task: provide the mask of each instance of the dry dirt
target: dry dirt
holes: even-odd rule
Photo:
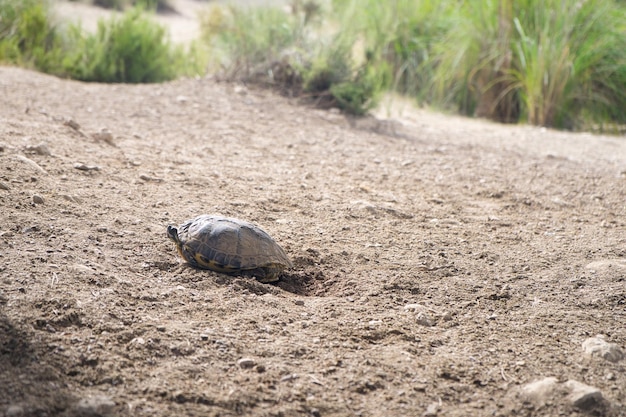
[[[63,80],[17,68],[0,66],[0,416],[100,415],[167,416],[381,416],[424,415],[461,416],[626,415],[626,359],[615,363],[583,354],[582,341],[597,334],[625,349],[626,343],[626,139],[519,126],[508,126],[406,109],[401,117],[352,120],[332,111],[316,110],[260,89],[206,79],[188,79],[157,85],[102,85]],[[295,264],[276,285],[186,267],[165,235],[166,227],[202,213],[218,213],[258,223],[283,246]],[[561,382],[572,379],[600,389],[603,398],[587,411],[574,407],[561,384],[541,406],[520,394],[522,385],[552,375]]]

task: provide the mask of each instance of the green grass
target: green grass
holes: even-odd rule
[[[165,81],[189,72],[200,66],[198,62],[200,55],[196,50],[193,61],[182,49],[171,44],[164,28],[153,22],[149,14],[138,8],[130,9],[120,18],[99,21],[97,34],[84,33],[79,26],[68,26],[58,27],[53,25],[48,3],[40,0],[0,0],[0,62],[16,64],[56,75],[88,81],[140,83]]]
[[[562,0],[389,0],[292,0],[290,9],[261,7],[245,8],[215,6],[201,17],[202,36],[185,50],[170,43],[168,35],[143,9],[133,8],[119,18],[100,22],[96,34],[85,34],[78,26],[58,27],[50,23],[48,3],[42,0],[0,0],[0,61],[31,67],[50,73],[90,81],[119,82],[160,82],[185,74],[212,72],[228,79],[260,83],[323,106],[336,106],[352,114],[363,114],[376,105],[379,95],[387,88],[415,98],[418,103],[440,109],[512,123],[522,123],[571,129],[605,128],[626,124],[626,3],[613,0],[586,0],[572,3]],[[156,0],[142,0],[152,8],[162,3]],[[131,0],[108,0],[125,7]]]
[[[70,50],[64,61],[65,72],[72,78],[87,81],[136,83],[161,82],[175,78],[178,74],[182,53],[171,45],[164,28],[156,24],[140,9],[132,9],[121,17],[99,22],[97,32],[93,34],[85,34],[77,27],[72,28],[73,54]]]
[[[324,11],[320,5],[312,1],[294,1],[290,12],[280,8],[263,7],[251,8],[227,7],[215,7],[201,18],[202,38],[210,52],[212,59],[212,69],[227,79],[261,83],[272,86],[291,96],[298,96],[323,107],[338,107],[351,114],[364,114],[375,105],[385,85],[387,67],[363,58],[355,58],[352,46],[356,40],[351,33],[329,30],[323,23]]]
[[[15,1],[11,0],[0,0],[0,62],[7,62],[38,69],[45,72],[54,72],[59,70],[60,64],[60,52],[58,43],[57,30],[50,22],[48,18],[48,4],[42,1],[34,0]]]
[[[460,8],[454,24],[443,41],[436,46],[435,104],[454,108],[465,114],[482,116],[505,122],[526,122],[531,124],[564,128],[583,128],[597,122],[611,122],[624,123],[626,119],[626,92],[624,88],[626,81],[626,7],[610,0],[590,0],[574,4],[557,0],[536,0],[504,1],[489,0],[482,2],[467,2]]]

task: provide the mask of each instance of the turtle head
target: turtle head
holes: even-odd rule
[[[181,257],[192,265],[197,266],[196,261],[194,258],[193,251],[191,251],[189,247],[182,242],[178,234],[178,229],[172,226],[168,226],[166,232],[168,238],[175,242],[178,251]]]
[[[167,229],[167,237],[174,241],[177,245],[178,246],[182,245],[179,237],[177,228],[172,226],[168,226]]]

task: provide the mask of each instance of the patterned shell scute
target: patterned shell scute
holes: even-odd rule
[[[265,231],[250,223],[237,219],[207,215],[202,215],[183,223],[179,229],[179,238],[193,251],[200,254],[208,260],[232,270],[242,270],[260,268],[274,264],[288,266],[292,264],[283,250]]]

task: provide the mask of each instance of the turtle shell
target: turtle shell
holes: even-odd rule
[[[262,282],[271,282],[279,279],[279,274],[285,269],[293,266],[283,249],[264,231],[256,225],[242,220],[213,215],[202,215],[186,221],[178,227],[168,226],[167,233],[168,237],[174,241],[181,256],[192,266],[224,273],[239,273],[253,276]]]

